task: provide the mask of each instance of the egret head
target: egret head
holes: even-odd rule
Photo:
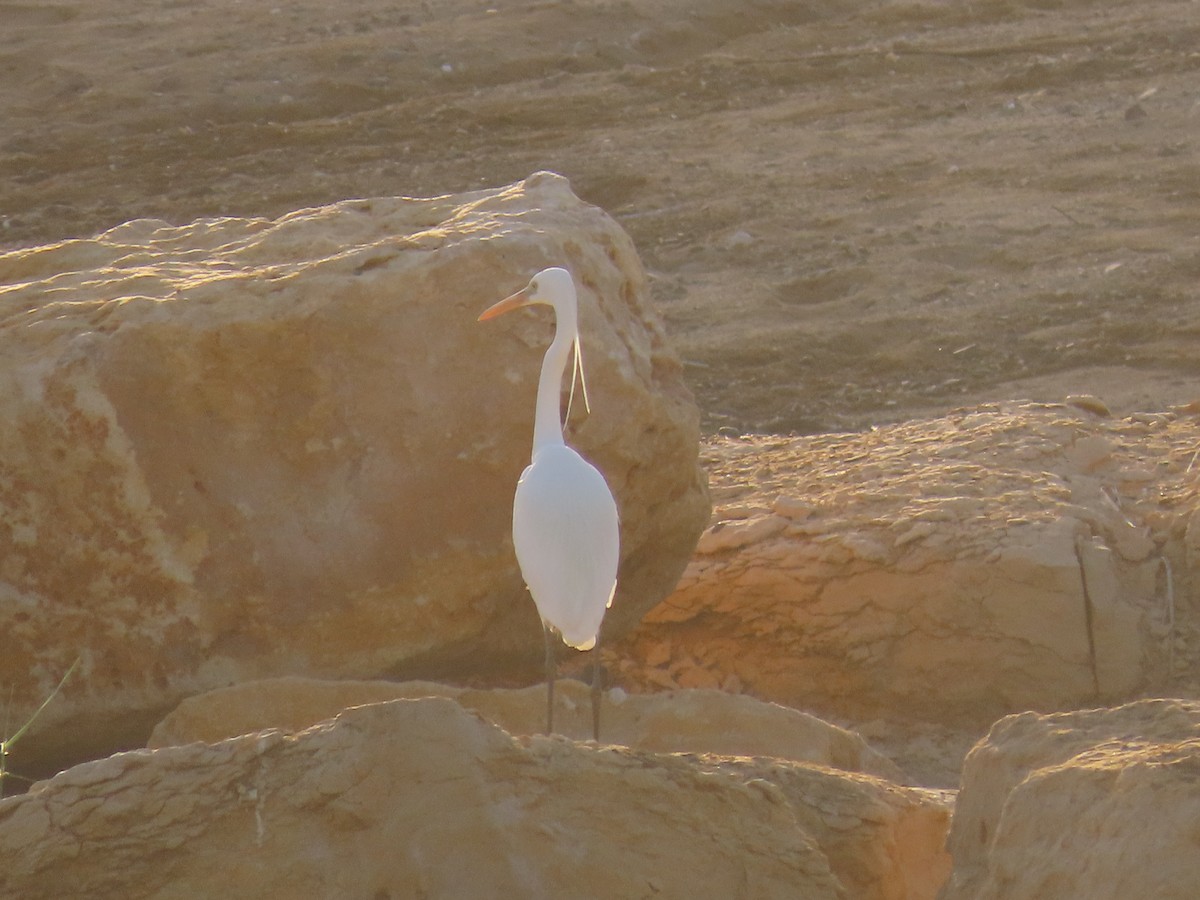
[[[480,322],[521,307],[542,304],[554,307],[560,322],[567,317],[574,323],[575,301],[575,290],[571,275],[567,270],[559,267],[551,267],[541,271],[532,278],[526,287],[486,309],[479,317]]]
[[[577,307],[576,293],[572,277],[566,269],[559,267],[551,267],[538,272],[525,287],[488,308],[478,317],[479,321],[489,320],[512,310],[527,306],[541,304],[552,306],[555,311],[557,323],[555,345],[561,339],[569,342],[573,357],[571,388],[567,414],[569,420],[576,378],[581,384],[585,407],[590,411],[578,332]]]

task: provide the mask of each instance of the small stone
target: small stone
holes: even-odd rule
[[[1089,472],[1109,461],[1115,448],[1112,442],[1100,435],[1087,435],[1075,441],[1073,445],[1066,450],[1066,457],[1071,464],[1085,472]]]
[[[815,511],[815,506],[808,501],[780,494],[773,503],[772,510],[775,514],[789,519],[793,521],[800,521],[809,517]]]
[[[761,518],[734,522],[720,522],[706,530],[697,544],[696,553],[709,554],[741,548],[749,544],[756,543],[778,534],[787,526],[788,520],[779,516],[772,515]]]
[[[1113,543],[1115,550],[1125,559],[1132,562],[1140,562],[1144,560],[1155,550],[1157,546],[1145,530],[1132,527],[1127,527],[1121,529],[1115,537]]]
[[[671,655],[669,642],[661,641],[651,645],[645,656],[645,665],[652,667],[659,667],[663,666],[669,662]]]
[[[1144,482],[1153,481],[1157,476],[1155,470],[1146,466],[1138,465],[1129,465],[1122,468],[1116,472],[1117,479],[1126,482]]]
[[[1134,103],[1125,110],[1124,117],[1126,121],[1138,121],[1147,118],[1148,114],[1143,106],[1139,103]]]
[[[916,523],[895,540],[895,545],[899,547],[928,536],[932,534],[936,531],[936,526],[931,522],[923,521]]]
[[[1101,417],[1111,417],[1111,412],[1108,406],[1101,400],[1093,395],[1087,394],[1073,394],[1067,396],[1064,401],[1066,405],[1077,408]]]

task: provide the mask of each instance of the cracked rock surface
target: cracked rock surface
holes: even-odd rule
[[[1026,713],[1001,719],[967,757],[950,842],[955,861],[954,874],[941,900],[1022,900],[1052,896],[1112,900],[1135,896],[1185,899],[1200,894],[1200,854],[1196,854],[1196,809],[1200,801],[1200,702],[1164,699],[1139,701],[1118,707],[1047,715]]]
[[[949,865],[942,846],[950,808],[941,794],[783,760],[649,753],[541,737],[517,738],[485,722],[446,697],[362,705],[300,732],[263,731],[224,741],[125,753],[76,767],[0,805],[0,894],[34,900],[73,896],[120,898],[185,896],[322,897],[564,897],[584,893],[600,897],[671,896],[859,898],[932,898]]]
[[[612,664],[640,688],[721,687],[865,722],[884,715],[980,729],[1009,711],[1051,710],[1124,701],[1139,693],[1187,689],[1196,653],[1197,524],[1200,520],[1200,425],[1192,408],[1115,418],[1072,404],[990,404],[860,433],[798,437],[709,438],[702,456],[711,476],[714,515],[678,588],[613,650]]]

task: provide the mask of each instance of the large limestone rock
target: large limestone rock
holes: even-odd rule
[[[1004,714],[1029,709],[1049,711],[1128,699],[1144,690],[1167,690],[1196,654],[1194,605],[1200,555],[1192,551],[1200,504],[1194,488],[1195,417],[1186,411],[1113,419],[1097,414],[1096,406],[1012,404],[958,411],[945,417],[878,428],[861,434],[713,439],[702,454],[712,476],[715,513],[677,590],[627,639],[613,660],[627,683],[653,688],[722,686],[801,708],[859,718],[906,717],[983,729]]]
[[[1001,720],[967,757],[950,843],[955,871],[942,900],[1019,900],[1048,897],[1085,900],[1117,900],[1130,897],[1189,898],[1200,896],[1200,854],[1197,850],[1197,811],[1200,807],[1200,701],[1146,700],[1119,707],[1053,715],[1022,714]]]
[[[908,778],[894,763],[871,748],[860,735],[796,710],[742,696],[707,690],[677,691],[633,696],[616,689],[605,694],[602,709],[602,741],[639,750],[782,758],[871,774],[905,784]],[[335,715],[345,708],[389,700],[434,696],[450,698],[515,735],[537,734],[544,729],[546,696],[543,684],[520,689],[474,690],[427,682],[329,681],[293,676],[239,684],[187,698],[154,728],[147,746],[157,748],[199,741],[211,743],[238,735],[275,728],[296,732]],[[558,682],[556,694],[555,733],[581,740],[592,737],[590,688],[569,678]]]
[[[73,768],[0,805],[0,895],[40,898],[297,897],[778,897],[932,900],[949,861],[943,849],[949,806],[941,795],[783,761],[650,754],[542,737],[516,739],[443,697],[360,706],[300,733],[263,732],[223,741],[125,753]]]
[[[607,624],[618,635],[672,588],[709,513],[703,478],[697,464],[698,414],[648,299],[643,272],[627,235],[603,212],[578,200],[561,177],[543,173],[507,188],[439,198],[354,200],[269,220],[219,219],[178,227],[159,221],[134,221],[93,238],[0,255],[0,395],[6,427],[0,433],[0,680],[13,722],[35,707],[77,656],[81,668],[20,747],[52,762],[143,743],[153,721],[185,695],[250,678],[289,673],[340,677],[493,672],[541,659],[540,625],[518,575],[509,537],[512,492],[529,453],[537,372],[553,326],[535,312],[480,326],[476,314],[550,263],[570,267],[578,282],[593,415],[572,421],[572,440],[604,470],[621,507],[623,551],[619,593]]]

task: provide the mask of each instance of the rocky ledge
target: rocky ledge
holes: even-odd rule
[[[1094,397],[1059,404],[997,403],[861,433],[797,437],[711,438],[701,456],[710,474],[715,513],[678,587],[610,656],[610,662],[634,688],[718,687],[866,722],[883,716],[983,729],[1005,714],[1028,710],[1052,711],[1122,702],[1143,694],[1191,690],[1199,646],[1194,600],[1200,569],[1200,410],[1191,407],[1114,419]]]

